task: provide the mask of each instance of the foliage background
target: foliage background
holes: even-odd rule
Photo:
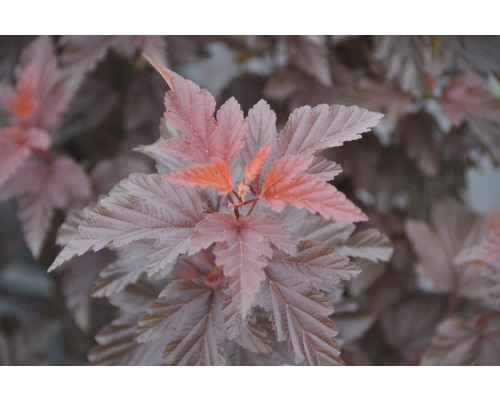
[[[71,88],[74,97],[64,115],[58,133],[57,149],[80,163],[91,179],[94,196],[106,192],[115,183],[132,171],[151,171],[152,163],[130,149],[156,141],[166,85],[140,56],[142,50],[215,94],[219,104],[234,95],[246,111],[261,98],[265,98],[277,112],[280,124],[297,105],[326,103],[355,104],[386,113],[385,123],[375,133],[333,151],[330,156],[345,168],[336,185],[370,215],[369,224],[390,235],[396,251],[390,262],[383,265],[362,264],[366,272],[349,286],[344,316],[346,341],[343,353],[349,364],[388,365],[419,364],[436,333],[439,323],[452,316],[469,320],[496,310],[495,301],[481,301],[491,293],[485,287],[471,295],[460,296],[460,288],[451,290],[435,281],[417,277],[419,258],[407,228],[409,220],[430,221],[432,212],[443,199],[453,198],[462,204],[455,215],[445,215],[443,226],[459,223],[472,208],[484,215],[500,204],[498,191],[485,192],[499,183],[496,179],[480,189],[475,188],[477,166],[497,165],[500,152],[498,120],[475,111],[474,104],[483,101],[490,112],[498,117],[499,37],[466,37],[428,36],[405,38],[362,36],[285,37],[277,36],[185,36],[153,37],[149,42],[136,37],[104,38],[90,45],[89,38],[50,36],[66,86]],[[104,261],[64,270],[61,274],[45,274],[57,251],[55,232],[69,210],[83,205],[76,202],[57,212],[39,257],[35,259],[26,246],[16,214],[16,202],[1,203],[0,252],[0,362],[9,365],[85,365],[88,351],[94,346],[94,334],[113,317],[114,309],[105,302],[89,296],[91,285]],[[14,83],[19,56],[35,37],[0,37],[0,81]],[[465,73],[475,75],[484,91],[458,93],[459,112],[444,112],[442,89]],[[495,338],[499,333],[494,318],[491,322]],[[461,300],[450,309],[454,297]],[[423,319],[415,326],[416,315]]]

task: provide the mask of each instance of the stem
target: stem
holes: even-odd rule
[[[255,197],[257,198],[252,199],[253,203],[249,210],[248,211],[245,216],[248,217],[252,212],[259,199],[259,198]]]
[[[235,204],[231,195],[231,193],[228,193],[228,197],[229,201],[233,206],[233,210],[236,218],[237,219],[239,220],[241,216],[240,217],[239,209],[239,205],[235,205]]]
[[[239,194],[233,190],[232,192],[237,198],[240,203],[243,203],[243,200]]]

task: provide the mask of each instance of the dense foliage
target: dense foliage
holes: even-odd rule
[[[0,37],[0,364],[239,365],[492,365],[500,364],[500,218],[497,210],[479,213],[466,202],[467,172],[486,158],[496,165],[500,157],[500,37],[405,36],[357,37],[282,36],[222,37],[168,36]]]

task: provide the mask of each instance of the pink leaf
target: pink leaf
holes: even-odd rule
[[[290,256],[278,251],[273,257],[269,268],[272,269],[277,263],[289,270],[291,279],[294,276],[301,277],[292,285],[296,289],[302,287],[312,288],[313,287],[333,287],[339,284],[341,280],[348,280],[358,275],[362,271],[345,256],[331,247],[326,247],[318,243],[307,241],[299,242],[297,255]]]
[[[464,263],[475,262],[492,263],[500,261],[500,230],[498,229],[490,232],[488,236],[482,240],[479,244],[465,249],[455,258],[455,263]]]
[[[61,73],[57,63],[54,46],[51,39],[45,36],[40,36],[31,43],[22,53],[20,62],[22,70],[30,68],[34,70],[33,82],[35,99],[37,106],[31,119],[31,125],[42,128],[53,128],[59,124],[63,113],[66,109],[71,99],[71,94],[67,87],[61,83]]]
[[[164,148],[172,153],[198,164],[207,164],[217,159],[221,159],[229,164],[243,146],[243,139],[246,129],[246,124],[240,106],[235,99],[231,98],[222,105],[217,114],[217,122],[214,117],[216,103],[212,95],[206,90],[201,88],[193,82],[182,77],[174,72],[167,69],[146,56],[149,62],[157,69],[167,82],[171,89],[166,95],[165,100],[166,111],[165,118],[171,123],[173,127],[181,131],[186,135],[186,139],[170,139],[164,143]]]
[[[244,167],[250,164],[259,150],[265,145],[269,145],[270,149],[269,155],[266,159],[263,165],[260,173],[252,185],[258,194],[263,178],[263,172],[266,172],[272,163],[271,159],[276,149],[276,138],[277,134],[276,127],[276,114],[272,111],[270,107],[264,100],[260,100],[256,105],[249,110],[247,119],[248,131],[245,136],[245,144],[239,154],[240,160],[240,164]]]
[[[442,365],[446,366],[467,365],[498,365],[500,361],[500,333],[497,326],[494,324],[483,323],[480,317],[468,321],[457,318],[447,319],[438,326],[436,334],[422,358],[422,365]]]
[[[35,257],[39,256],[48,229],[55,209],[65,207],[71,198],[84,197],[90,195],[90,188],[88,180],[83,170],[69,158],[61,157],[48,164],[36,161],[30,161],[21,169],[14,181],[10,181],[4,190],[17,197],[19,206],[19,213],[26,242]]]
[[[12,128],[0,129],[0,187],[11,177],[17,172],[24,162],[29,156],[34,149],[45,150],[50,146],[50,138],[44,130],[33,128],[21,131],[12,126]],[[4,198],[7,194],[3,193],[0,197]]]
[[[328,148],[340,146],[345,142],[360,139],[362,133],[368,131],[379,123],[383,115],[365,110],[356,106],[347,107],[338,105],[330,106],[323,104],[315,107],[303,106],[293,111],[278,141],[280,155],[291,154],[313,154]]]
[[[302,275],[288,270],[287,266],[283,264],[277,264],[265,269],[266,280],[259,297],[259,303],[270,315],[278,341],[285,341],[292,353],[295,364],[306,361],[310,365],[339,365],[344,364],[340,357],[340,349],[335,339],[338,333],[333,323],[328,317],[333,311],[332,305],[322,293],[314,289],[305,291],[296,289],[297,282],[303,279]]]
[[[470,298],[480,298],[484,296],[488,286],[485,279],[481,275],[481,269],[474,265],[461,264],[455,263],[455,259],[462,250],[478,243],[486,235],[486,226],[485,219],[466,209],[465,206],[452,199],[444,199],[433,207],[431,216],[432,227],[423,221],[408,220],[406,224],[406,231],[418,259],[417,270],[422,276],[430,280],[441,290]]]
[[[377,229],[373,228],[370,228],[357,233],[349,238],[344,245],[338,247],[340,253],[350,257],[358,257],[367,259],[374,262],[383,261],[389,261],[392,255],[394,250],[388,237]]]
[[[443,88],[442,93],[438,101],[444,113],[456,127],[460,124],[463,118],[463,114],[469,114],[473,116],[491,121],[500,121],[500,99],[495,96],[485,89],[480,77],[472,74],[463,74],[456,77],[447,83]]]
[[[389,130],[393,129],[401,118],[410,112],[412,101],[412,97],[402,91],[398,85],[393,82],[381,82],[366,78],[360,81],[358,88],[348,95],[346,100],[351,104],[355,104],[371,110],[382,111],[385,113],[384,122]]]
[[[157,268],[164,268],[180,254],[185,253],[188,249],[191,235],[195,225],[201,218],[201,204],[198,197],[193,189],[175,185],[168,182],[157,175],[142,175],[138,174],[131,176],[117,185],[89,214],[80,226],[78,235],[71,240],[62,251],[51,266],[49,271],[53,270],[71,258],[85,253],[90,250],[97,251],[108,245],[123,246],[135,241],[146,239],[156,239],[158,243],[164,244],[161,248],[164,256]],[[153,247],[153,251],[161,249]]]
[[[220,295],[211,287],[200,281],[189,281],[177,280],[167,286],[156,301],[149,307],[148,312],[139,322],[137,330],[139,342],[155,341],[161,337],[167,341],[167,347],[164,354],[167,363],[175,365],[221,365],[225,363],[221,345],[224,339],[224,331],[222,317]]]
[[[255,302],[255,297],[260,284],[265,278],[263,270],[272,254],[273,246],[293,254],[295,246],[290,234],[282,227],[278,219],[269,215],[261,214],[253,214],[239,220],[228,214],[217,213],[208,215],[205,219],[196,225],[192,241],[192,246],[190,250],[193,253],[214,243],[218,243],[214,251],[217,265],[222,266],[224,274],[229,280],[231,293],[239,315],[238,324],[242,324],[250,312]]]
[[[269,207],[278,212],[282,210],[286,202],[300,209],[304,208],[311,212],[317,212],[326,218],[338,221],[351,222],[366,220],[366,215],[333,186],[311,175],[302,173],[310,166],[313,156],[309,155],[287,155],[276,162],[266,176],[262,188],[261,197]]]
[[[213,142],[213,153],[212,158],[219,158],[229,163],[233,160],[244,144],[244,136],[247,130],[247,125],[240,106],[233,96],[220,107],[217,113],[217,124],[212,134]]]

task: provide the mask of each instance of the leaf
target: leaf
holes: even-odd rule
[[[62,277],[62,283],[61,287],[67,309],[69,310],[76,324],[83,332],[90,333],[96,319],[92,309],[92,300],[90,296],[90,292],[95,281],[102,269],[102,266],[109,262],[114,258],[112,252],[102,252],[97,254],[93,253],[87,254],[81,258],[72,260],[65,271]]]
[[[245,143],[239,154],[240,164],[244,167],[250,165],[259,150],[268,144],[269,148],[269,156],[265,159],[260,172],[256,178],[252,185],[257,194],[259,193],[263,177],[263,172],[267,172],[272,162],[273,155],[276,149],[277,144],[276,139],[277,135],[276,126],[276,114],[271,109],[267,102],[260,100],[256,105],[249,110],[247,118],[248,130],[244,137]]]
[[[359,257],[367,259],[374,262],[383,261],[389,261],[394,250],[388,237],[377,229],[373,228],[370,228],[357,233],[349,238],[345,243],[345,245],[339,247],[338,251],[348,257]]]
[[[413,297],[402,299],[394,304],[390,309],[386,310],[380,315],[379,324],[382,332],[385,338],[391,347],[403,356],[404,360],[408,361],[422,354],[428,345],[434,334],[436,327],[440,322],[445,312],[446,304],[446,298],[430,295],[423,295],[421,294]]]
[[[186,185],[201,187],[212,187],[218,189],[219,194],[221,195],[229,193],[233,187],[231,181],[231,171],[227,164],[221,160],[215,160],[212,164],[195,166],[189,167],[171,172],[167,178],[171,181]]]
[[[305,106],[295,109],[290,116],[286,125],[278,139],[278,146],[280,155],[314,154],[328,148],[340,146],[345,142],[360,139],[362,133],[368,131],[379,123],[383,115],[365,110],[356,106],[347,107],[338,105],[330,106],[323,104],[315,107]]]
[[[394,144],[398,146],[403,146],[409,159],[414,160],[419,168],[425,175],[432,176],[436,176],[440,169],[443,144],[439,141],[443,135],[434,117],[422,111],[418,113],[409,115],[402,119],[393,132],[394,140]]]
[[[66,86],[61,83],[61,72],[58,66],[54,46],[52,40],[46,36],[38,36],[29,46],[24,49],[20,59],[20,66],[21,70],[32,69],[31,84],[34,90],[34,100],[37,105],[30,119],[30,126],[35,126],[41,128],[53,129],[59,124],[63,113],[69,105],[72,95]]]
[[[224,332],[221,308],[221,298],[212,288],[202,281],[192,280],[177,280],[166,287],[159,297],[150,307],[147,314],[139,321],[138,334],[137,339],[142,342],[153,341],[163,337],[168,344],[164,356],[167,363],[175,365],[224,365],[224,356],[221,350],[221,345],[224,340]]]
[[[240,346],[256,354],[265,355],[271,354],[275,351],[271,339],[267,336],[267,332],[262,320],[258,320],[256,316],[252,314],[249,319],[247,325],[242,326],[236,341]]]
[[[81,167],[67,157],[60,157],[49,163],[40,162],[33,160],[28,161],[17,175],[15,180],[9,182],[5,187],[5,195],[15,196],[18,200],[20,218],[25,239],[32,253],[35,257],[39,256],[55,210],[66,206],[71,198],[81,198],[90,195],[90,188],[88,179]]]
[[[165,117],[173,127],[185,133],[186,139],[169,139],[165,144],[165,148],[171,152],[197,164],[208,164],[218,159],[230,163],[243,145],[243,139],[246,129],[246,124],[240,106],[234,98],[230,98],[219,109],[216,121],[213,115],[215,111],[216,102],[211,94],[194,83],[169,70],[152,60],[146,57],[151,64],[157,69],[167,82],[172,91],[166,93],[165,102],[166,109]]]
[[[325,36],[303,35],[298,36],[297,35],[285,36],[288,47],[288,55],[290,62],[294,63],[300,68],[313,77],[325,86],[330,86],[331,84],[330,70],[328,60],[328,49]]]
[[[86,75],[93,71],[101,60],[102,61],[110,49],[114,49],[122,52],[128,53],[132,51],[130,37],[124,36],[87,35],[85,36],[61,36],[60,41],[62,48],[61,60],[63,68],[62,74],[66,85],[76,92]]]
[[[273,257],[269,268],[273,269],[275,265],[279,264],[281,268],[286,268],[289,272],[291,276],[301,276],[301,279],[292,285],[290,283],[289,288],[295,290],[306,289],[314,287],[319,288],[332,288],[339,284],[342,280],[348,280],[356,276],[361,272],[360,268],[350,261],[347,257],[330,247],[325,247],[320,243],[316,243],[309,241],[301,241],[298,246],[296,256],[289,256],[281,252],[277,251]]]
[[[441,95],[438,100],[440,106],[443,112],[451,121],[456,126],[460,125],[463,119],[463,115],[466,114],[491,121],[500,121],[499,112],[500,114],[500,99],[496,97],[485,88],[479,76],[472,74],[461,74],[452,79],[443,87]]]
[[[258,149],[254,157],[248,165],[244,167],[245,180],[245,184],[248,185],[256,178],[265,161],[267,155],[270,149],[270,145],[266,145]]]
[[[428,71],[431,61],[431,50],[424,36],[405,36],[399,35],[395,36],[389,35],[384,36],[375,36],[375,49],[374,58],[382,63],[386,68],[385,75],[387,79],[396,79],[403,90],[410,93],[415,94],[420,93],[424,82],[424,72]]]
[[[99,331],[95,338],[97,343],[89,352],[88,357],[92,365],[134,365],[132,366],[147,365],[151,366],[162,364],[161,354],[165,344],[164,340],[148,343],[139,343],[134,340],[136,320],[133,318],[122,318],[112,322]]]
[[[455,264],[454,260],[463,248],[469,247],[481,240],[486,235],[486,223],[484,218],[470,211],[455,200],[447,198],[437,203],[432,210],[431,217],[433,228],[423,221],[408,220],[406,224],[406,231],[418,259],[417,270],[422,276],[430,280],[440,289],[447,292],[452,292],[468,298],[480,298],[484,296],[488,286],[487,281],[481,277],[481,269],[474,265],[460,264]]]
[[[298,364],[305,361],[310,365],[341,365],[340,350],[334,338],[338,333],[333,323],[328,317],[333,311],[332,305],[322,293],[314,289],[306,291],[296,291],[294,287],[303,277],[291,272],[283,265],[277,264],[265,269],[266,279],[259,296],[259,304],[269,313],[278,341],[285,341],[292,353],[294,362]]]
[[[371,110],[382,111],[385,113],[384,122],[391,132],[400,119],[410,112],[412,101],[411,96],[403,92],[399,86],[394,81],[384,81],[380,82],[367,78],[363,78],[359,83],[358,87],[348,94],[345,100],[350,104],[355,104]]]
[[[32,152],[37,149],[42,150],[46,150],[50,145],[50,138],[44,130],[33,128],[20,131],[14,128],[7,128],[5,129],[0,129],[0,187],[10,179],[19,169]],[[0,197],[4,198],[7,196],[3,193]]]
[[[20,122],[25,123],[29,122],[33,114],[36,110],[39,104],[35,96],[35,92],[38,76],[38,72],[35,65],[30,65],[23,70],[22,70],[18,78],[15,91],[6,101],[7,108],[11,115]]]
[[[172,184],[158,175],[144,175],[136,174],[129,177],[116,186],[107,197],[103,198],[80,225],[78,235],[71,240],[60,253],[49,269],[50,272],[73,257],[83,254],[91,250],[97,251],[106,246],[112,245],[118,247],[126,245],[132,242],[147,239],[157,239],[151,250],[150,257],[157,256],[148,266],[148,270],[152,273],[164,268],[176,259],[178,255],[187,252],[195,224],[202,219],[200,201],[193,189]]]
[[[118,255],[118,259],[111,263],[100,272],[93,286],[92,293],[92,297],[109,297],[114,293],[120,292],[129,284],[137,282],[141,275],[145,273],[148,265],[146,261],[146,256],[151,245],[146,242],[136,242],[117,250]]]
[[[216,258],[216,264],[221,266],[224,274],[229,280],[229,286],[237,312],[236,325],[241,325],[249,314],[255,302],[260,283],[265,279],[263,270],[272,254],[274,246],[292,255],[295,251],[295,244],[290,234],[281,225],[280,221],[275,217],[269,215],[256,213],[238,220],[229,214],[215,213],[208,216],[196,225],[190,249],[190,255],[203,248],[207,248],[214,243],[218,243],[214,250]]]
[[[473,262],[494,263],[500,261],[500,230],[497,229],[490,232],[488,236],[482,240],[479,244],[462,250],[457,256],[454,261],[460,264]]]
[[[296,236],[300,237],[304,240],[321,242],[324,246],[336,248],[344,245],[348,239],[356,229],[355,225],[351,223],[327,221],[319,215],[311,214],[305,210],[299,211],[288,205],[280,216],[285,227],[291,231]]]
[[[321,157],[314,157],[312,162],[307,171],[307,173],[315,176],[315,177],[324,181],[328,181],[332,180],[343,171],[341,166],[337,163],[326,159]]]
[[[271,209],[280,212],[284,207],[286,202],[300,209],[304,208],[311,212],[317,212],[326,218],[344,222],[355,222],[368,219],[366,215],[333,186],[311,175],[303,173],[310,165],[313,158],[311,155],[287,155],[274,163],[264,180],[260,196]]]
[[[159,129],[161,138],[152,144],[144,146],[137,146],[134,150],[146,155],[156,161],[156,168],[159,174],[163,175],[182,168],[186,167],[187,162],[184,162],[171,154],[164,148],[165,139],[176,138],[181,138],[182,133],[170,126],[166,120],[162,118]]]
[[[464,365],[498,365],[500,361],[500,333],[497,326],[492,323],[483,323],[481,317],[467,321],[457,318],[448,319],[442,322],[437,328],[437,332],[430,345],[422,357],[422,365],[443,365],[447,366]]]

